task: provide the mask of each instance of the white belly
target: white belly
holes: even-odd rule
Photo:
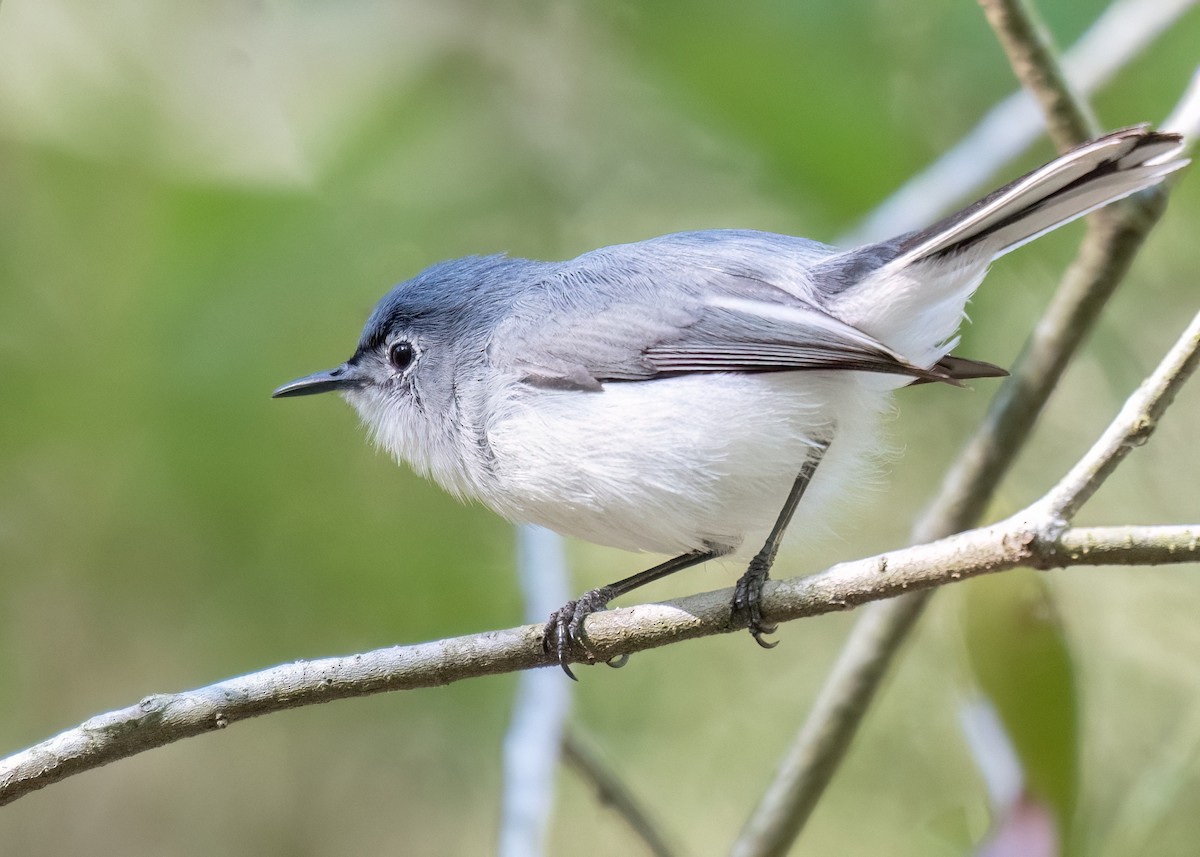
[[[840,502],[847,488],[862,481],[876,467],[880,415],[888,406],[888,387],[903,382],[845,373],[796,372],[749,375],[690,375],[647,382],[606,384],[603,392],[558,391],[518,385],[499,406],[486,434],[494,455],[494,473],[480,487],[480,499],[507,518],[540,524],[561,533],[625,549],[677,554],[713,546],[749,556],[761,546],[815,440],[833,434],[834,440],[793,520],[792,533],[822,527],[825,513]]]

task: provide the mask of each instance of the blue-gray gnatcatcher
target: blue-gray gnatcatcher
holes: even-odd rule
[[[368,319],[353,357],[336,368],[297,379],[274,391],[276,398],[337,390],[356,408],[378,444],[457,496],[478,499],[506,518],[623,549],[670,554],[675,558],[568,603],[548,619],[543,643],[566,670],[573,647],[587,650],[582,620],[617,596],[665,575],[716,557],[742,554],[752,557],[735,590],[732,609],[759,641],[774,629],[761,614],[760,595],[784,531],[796,513],[811,524],[878,455],[881,418],[893,390],[917,381],[949,381],[1005,374],[990,364],[951,356],[964,308],[994,258],[1092,210],[1145,188],[1185,165],[1179,136],[1142,127],[1120,130],[1085,144],[926,229],[845,251],[802,238],[737,229],[682,233],[593,251],[571,261],[552,263],[494,256],[442,262],[388,292]]]

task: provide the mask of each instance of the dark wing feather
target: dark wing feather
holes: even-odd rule
[[[794,300],[787,303],[718,296],[705,302],[705,310],[695,322],[670,340],[652,345],[644,350],[645,358],[662,373],[756,371],[847,370],[901,374],[929,380],[948,380],[947,374],[918,368],[879,341],[819,309]]]
[[[988,362],[959,357],[954,355],[946,355],[938,361],[935,368],[942,371],[947,376],[955,382],[965,380],[981,378],[1006,377],[1011,373],[1001,367]],[[911,384],[921,384],[936,380],[945,380],[941,378],[918,378]]]

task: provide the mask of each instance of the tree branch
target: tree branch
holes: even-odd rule
[[[1047,124],[1033,96],[1024,89],[1020,89],[993,107],[960,141],[940,155],[936,161],[906,182],[870,212],[855,228],[834,243],[847,246],[883,240],[934,221],[977,191],[981,191],[1004,165],[1016,158],[1038,138]],[[1100,88],[1120,69],[1144,52],[1151,44],[1196,4],[1196,0],[1115,0],[1066,53],[1062,62],[1065,76],[1084,97]]]
[[[1185,381],[1192,375],[1200,361],[1200,315],[1197,315],[1151,376],[1146,379],[1097,442],[1060,482],[1039,501],[1036,508],[1041,516],[1069,522],[1131,450],[1144,444],[1155,429],[1161,416]]]
[[[393,691],[439,686],[470,678],[558,664],[541,649],[541,623],[341,657],[289,663],[189,691],[149,696],[135,705],[101,715],[0,761],[0,806],[72,775],[160,746],[227,727],[234,722],[292,708]],[[871,601],[1022,566],[1048,568],[1118,564],[1172,564],[1200,561],[1200,526],[1091,528],[1067,531],[1049,541],[1020,514],[998,524],[931,543],[841,564],[815,575],[768,583],[764,593],[764,612],[771,621],[785,621],[843,611]],[[657,604],[648,604],[594,614],[585,623],[589,639],[599,658],[609,659],[696,638],[744,630],[729,619],[730,588]]]
[[[953,464],[934,503],[914,528],[913,541],[918,543],[942,537],[972,525],[982,516],[990,497],[1020,450],[1070,361],[1131,264],[1146,237],[1165,209],[1166,192],[1161,186],[1092,214],[1083,244],[1008,378],[993,400],[984,421]],[[924,610],[932,591],[928,590],[869,607],[855,625],[805,721],[779,765],[776,775],[730,850],[735,857],[761,857],[784,854],[802,828],[844,756],[887,669]],[[1194,144],[1198,88],[1195,78],[1169,121]],[[1021,82],[1031,89],[1057,77],[1052,75]]]
[[[1047,121],[1047,128],[1051,138],[1061,151],[1098,136],[1102,130],[1088,104],[1074,92],[1058,60],[1058,53],[1048,32],[1031,6],[1024,0],[978,0],[991,26],[1007,55],[1014,72],[1024,88],[1035,96]]]
[[[1061,546],[1071,557],[1087,555],[1092,563],[1102,565],[1110,563],[1119,556],[1121,565],[1130,562],[1141,565],[1156,565],[1170,563],[1175,552],[1182,548],[1190,554],[1196,550],[1196,528],[1192,526],[1113,526],[1074,528],[1067,530],[1058,541]]]

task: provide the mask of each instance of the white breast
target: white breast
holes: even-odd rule
[[[603,392],[555,391],[517,383],[496,406],[486,434],[494,455],[493,473],[478,486],[481,499],[506,518],[540,524],[565,534],[620,548],[674,554],[715,546],[750,555],[761,546],[814,442],[837,427],[834,441],[793,521],[792,531],[813,530],[851,486],[876,466],[880,414],[888,407],[888,388],[904,381],[848,373],[795,372],[748,375],[696,374],[647,382],[606,384]]]

